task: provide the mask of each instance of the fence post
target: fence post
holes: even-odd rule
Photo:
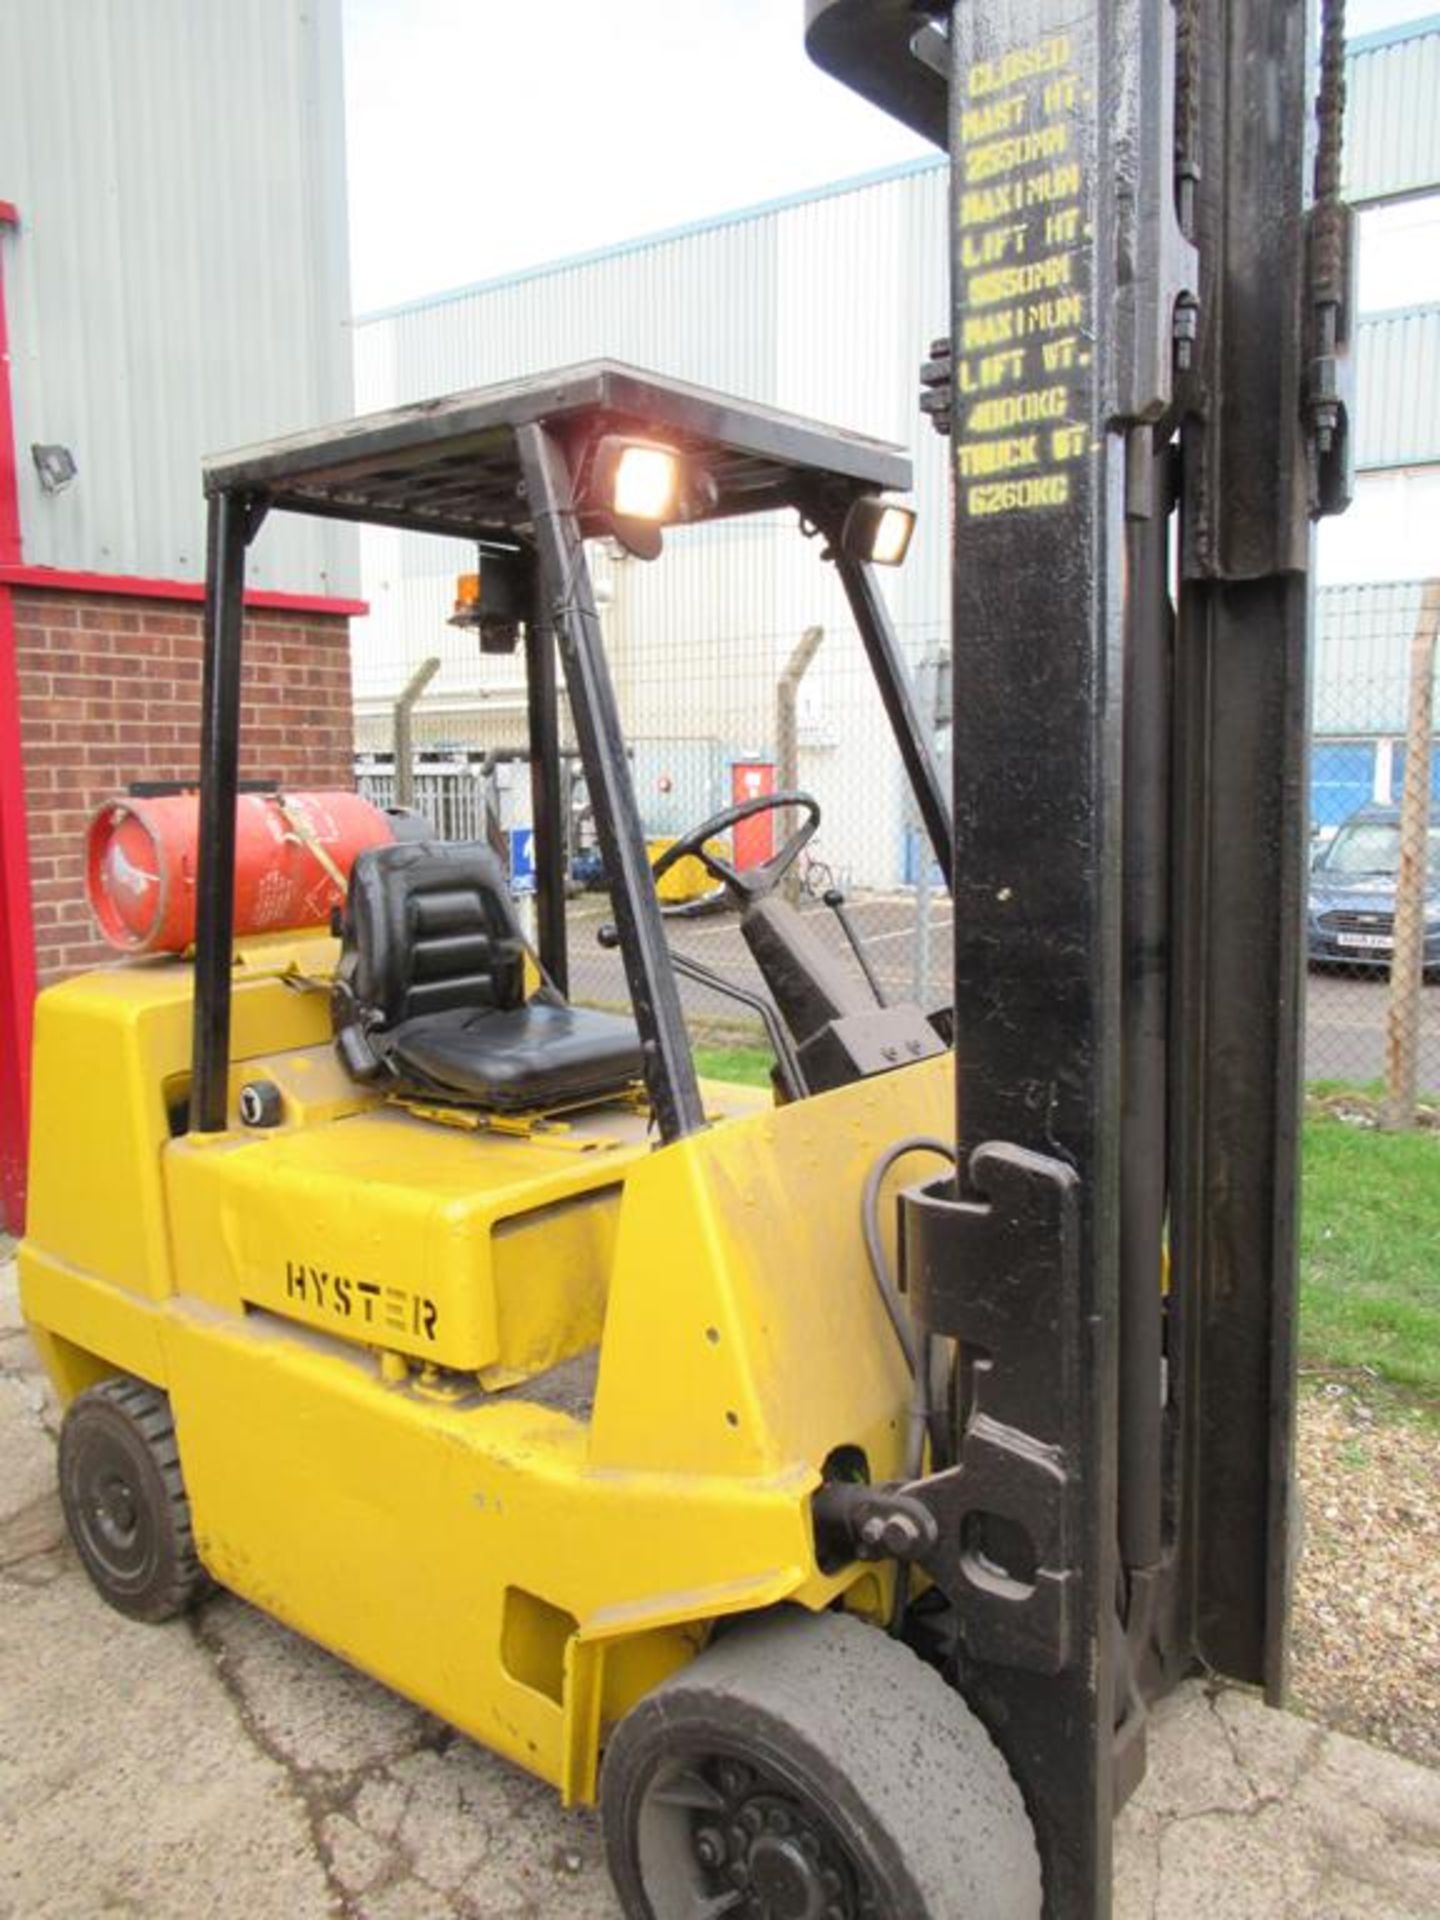
[[[413,709],[428,685],[440,668],[441,662],[438,657],[432,656],[424,660],[407,681],[396,701],[393,714],[394,785],[394,803],[396,807],[411,807],[414,803],[414,760],[412,730]]]
[[[916,1004],[925,1009],[930,995],[932,890],[929,875],[934,857],[921,822],[916,833],[914,850],[916,863],[912,938],[911,995]],[[942,698],[942,655],[933,648],[928,648],[916,667],[914,677],[915,700],[928,741],[934,742],[938,731]],[[907,822],[917,821],[917,811],[913,803],[906,811]]]
[[[1391,1130],[1407,1129],[1415,1124],[1417,1093],[1417,1057],[1423,977],[1434,671],[1437,629],[1440,624],[1440,579],[1426,582],[1411,647],[1405,774],[1401,808],[1399,865],[1396,885],[1392,965],[1387,1020],[1387,1085],[1382,1125]]]
[[[776,784],[779,791],[792,790],[798,785],[798,688],[823,640],[823,627],[813,626],[806,629],[791,655],[776,687]],[[800,879],[798,865],[792,867],[783,884],[783,894],[793,905],[799,899]]]

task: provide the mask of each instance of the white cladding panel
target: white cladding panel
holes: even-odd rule
[[[4,0],[0,22],[0,193],[18,207],[22,226],[3,236],[25,562],[106,573],[196,579],[204,573],[201,455],[346,416],[351,410],[340,0]],[[250,584],[290,592],[353,594],[357,589],[354,536],[347,529],[293,519],[266,528],[251,555]],[[69,447],[79,473],[62,493],[43,492],[29,450],[36,441]]]
[[[1440,461],[1440,309],[1438,305],[1362,318],[1356,344],[1356,462],[1360,467],[1373,468],[1423,465]]]
[[[862,183],[520,277],[362,319],[356,329],[357,406],[368,411],[604,355],[901,443],[913,453],[920,524],[908,563],[890,584],[898,623],[930,639],[947,623],[945,446],[917,413],[918,369],[932,339],[949,325],[945,163],[929,161]],[[417,660],[441,648],[398,583],[413,576],[436,582],[424,604],[434,605],[452,556],[422,537],[393,540],[367,529],[363,535],[364,589],[376,612],[355,633],[357,672],[368,693],[400,685]],[[666,620],[692,620],[675,595],[665,594]],[[780,618],[773,605],[762,617],[768,631]],[[769,543],[790,544],[772,527]]]
[[[1359,473],[1351,506],[1343,515],[1322,522],[1317,543],[1317,582],[1323,587],[1432,578],[1440,571],[1440,465]]]
[[[373,409],[605,354],[903,443],[912,453],[920,523],[907,566],[883,581],[902,644],[912,662],[949,636],[947,447],[917,413],[918,366],[948,322],[947,167],[939,159],[511,280],[464,290],[356,323],[359,404]],[[774,751],[774,684],[803,629],[819,623],[827,636],[800,694],[800,778],[825,805],[824,841],[856,866],[849,878],[879,884],[901,878],[907,817],[899,772],[842,594],[789,523],[779,520],[671,534],[660,564],[621,560],[607,568],[603,611],[646,821],[666,830],[729,798],[727,765],[739,755]],[[1434,540],[1409,538],[1397,553],[1392,515],[1369,511],[1403,483],[1417,532],[1433,527],[1426,463],[1440,455],[1438,308],[1369,319],[1358,342],[1360,461],[1374,467],[1422,466],[1422,471],[1363,474],[1353,513],[1321,530],[1321,580],[1397,578],[1434,571]],[[418,540],[364,535],[365,589],[377,612],[356,633],[358,670],[375,713],[427,652],[447,661],[439,687],[451,704],[490,683],[504,700],[502,668],[468,660],[438,633],[453,557]],[[1440,50],[1440,30],[1430,24],[1353,55],[1347,149],[1352,187],[1362,196],[1414,190],[1440,177],[1431,62]],[[1366,597],[1320,595],[1319,682],[1326,731],[1391,724],[1393,656],[1409,637],[1410,594],[1376,588]],[[429,737],[449,736],[453,723],[437,716]]]
[[[1356,203],[1433,189],[1440,179],[1440,16],[1358,40],[1347,63],[1347,97],[1344,157],[1344,191]]]

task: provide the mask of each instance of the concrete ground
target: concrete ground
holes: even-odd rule
[[[593,1817],[562,1812],[551,1792],[229,1596],[215,1596],[192,1621],[156,1629],[129,1624],[95,1597],[67,1544],[54,1487],[53,1412],[19,1321],[12,1266],[0,1266],[0,1908],[4,1920],[78,1920],[99,1915],[149,1920],[322,1920],[618,1920]],[[1118,1824],[1117,1920],[1432,1920],[1440,1915],[1440,1775],[1288,1715],[1273,1714],[1242,1693],[1188,1686],[1156,1715],[1148,1777]]]
[[[1385,973],[1373,969],[1312,971],[1307,988],[1304,1071],[1307,1079],[1365,1082],[1385,1075],[1389,986]],[[921,999],[931,1006],[945,998],[953,920],[948,898],[931,900],[927,958],[917,946],[914,902],[910,895],[857,895],[849,910],[883,989],[891,999],[911,998],[920,979],[929,984]],[[571,986],[574,997],[621,1004],[626,998],[620,957],[597,947],[595,932],[610,912],[599,895],[584,895],[570,909]],[[666,924],[670,944],[725,976],[754,987],[759,979],[732,914],[695,920],[673,919]],[[1419,1082],[1423,1091],[1440,1093],[1440,985],[1431,984],[1422,991],[1418,1039]],[[682,1000],[692,1013],[732,1021],[747,1018],[743,1009],[702,987],[682,981]],[[821,937],[849,967],[853,965],[831,912],[807,899],[801,907]]]

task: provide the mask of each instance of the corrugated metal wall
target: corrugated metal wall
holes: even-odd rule
[[[1434,189],[1440,174],[1440,15],[1354,41],[1347,67],[1347,108],[1344,163],[1345,192],[1356,204]]]
[[[1440,305],[1370,316],[1360,323],[1356,345],[1357,465],[1363,468],[1384,468],[1440,462]]]
[[[944,627],[947,608],[944,449],[915,414],[917,364],[946,313],[944,162],[919,162],[864,182],[367,318],[356,324],[358,403],[376,408],[605,353],[897,440],[914,449],[921,528],[910,562],[891,586],[897,622],[917,647]],[[1440,19],[1357,42],[1351,60],[1347,146],[1353,192],[1373,198],[1417,189],[1440,180],[1440,23]],[[1374,315],[1359,326],[1359,466],[1373,470],[1440,460],[1440,307]],[[366,535],[365,586],[377,616],[356,638],[362,685],[379,698],[433,645],[452,558],[415,541],[383,542]],[[658,583],[633,597],[633,617],[663,617],[667,633],[711,617]],[[778,583],[762,631],[779,627]],[[458,654],[447,671],[453,685],[471,670]],[[739,593],[716,574],[709,597]]]
[[[946,168],[928,160],[825,195],[803,197],[765,210],[356,322],[357,403],[364,411],[606,355],[900,442],[914,452],[921,526],[907,566],[893,583],[895,613],[902,626],[932,629],[946,600],[945,449],[917,414],[918,368],[931,338],[947,326]],[[358,685],[373,696],[400,685],[414,662],[437,650],[436,622],[455,559],[440,543],[367,532],[363,535],[364,587],[375,613],[356,633]],[[768,632],[787,617],[773,599],[754,615]],[[701,617],[663,592],[665,622]],[[686,538],[728,552],[729,532],[717,529]],[[721,612],[711,596],[719,631],[734,630],[735,611]],[[802,573],[810,556],[796,543]],[[737,582],[728,593],[754,593]]]
[[[26,562],[102,572],[196,579],[204,572],[201,454],[344,416],[351,411],[340,0],[5,0],[0,12],[0,195],[18,205],[23,226],[4,243]],[[264,529],[251,556],[251,584],[297,592],[354,593],[357,585],[354,538],[347,531],[293,520]],[[62,494],[45,495],[28,454],[33,441],[70,447],[79,475]]]
[[[357,382],[361,407],[381,407],[605,353],[904,443],[914,454],[920,527],[907,567],[883,582],[912,660],[948,633],[948,508],[945,448],[916,412],[918,365],[947,318],[946,165],[937,160],[510,280],[469,289],[357,322]],[[858,880],[888,882],[899,876],[904,806],[897,766],[877,746],[885,734],[844,604],[827,572],[789,528],[762,525],[688,530],[668,538],[666,559],[656,566],[621,560],[609,570],[604,611],[629,733],[640,742],[700,734],[718,746],[711,778],[723,780],[726,759],[772,741],[774,680],[803,628],[820,623],[828,636],[802,692],[801,776],[824,804],[826,844],[846,847]],[[436,651],[447,661],[429,731],[434,740],[519,738],[513,667],[478,659],[442,627],[462,549],[367,531],[362,545],[366,591],[376,614],[356,632],[359,684],[369,696],[370,740],[388,743],[387,702],[419,658]],[[1364,41],[1352,59],[1348,149],[1358,190],[1371,195],[1400,191],[1440,176],[1433,88],[1423,108],[1419,97],[1440,33],[1413,30],[1382,45]],[[1358,345],[1360,465],[1395,468],[1440,459],[1440,307],[1377,315],[1361,324]],[[1412,614],[1407,588],[1321,598],[1317,719],[1329,731],[1385,730],[1394,724],[1394,661],[1403,661]]]

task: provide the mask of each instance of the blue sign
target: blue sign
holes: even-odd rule
[[[509,829],[509,862],[511,891],[516,895],[533,894],[536,888],[534,829],[530,827]]]

